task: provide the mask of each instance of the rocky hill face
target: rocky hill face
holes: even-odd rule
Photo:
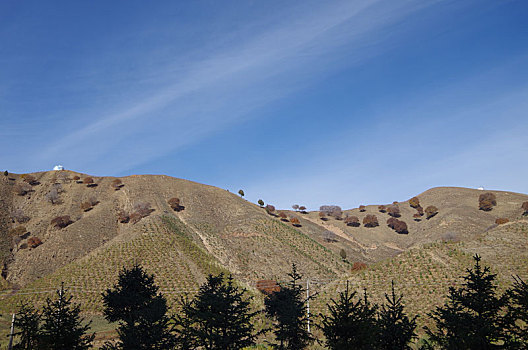
[[[401,215],[397,218],[407,224],[408,234],[398,234],[386,224],[388,213],[379,211],[378,204],[345,211],[341,219],[331,216],[321,220],[318,212],[301,213],[288,211],[286,220],[268,213],[263,209],[223,189],[165,176],[144,175],[118,178],[94,177],[69,171],[54,171],[31,174],[0,176],[0,254],[3,264],[1,286],[3,290],[1,308],[10,309],[20,298],[41,302],[48,292],[63,282],[73,290],[86,309],[96,311],[100,309],[99,293],[113,284],[121,267],[137,263],[144,265],[148,271],[155,274],[159,286],[175,300],[181,292],[194,291],[208,273],[224,272],[233,274],[240,282],[252,285],[259,279],[284,279],[292,264],[296,262],[301,273],[312,279],[341,279],[349,274],[355,261],[371,265],[432,242],[447,241],[476,242],[479,236],[491,229],[498,217],[507,218],[513,222],[522,219],[521,203],[528,200],[528,195],[495,191],[496,204],[491,211],[479,210],[478,199],[482,191],[460,188],[434,188],[417,196],[422,207],[435,205],[439,212],[430,218],[412,218],[417,211],[407,202],[397,203]],[[361,224],[366,215],[375,215],[380,223],[375,227],[355,226],[342,219],[346,216],[357,216]],[[176,210],[169,203],[170,198],[178,198],[181,204]],[[293,216],[300,220],[296,227],[288,220]]]

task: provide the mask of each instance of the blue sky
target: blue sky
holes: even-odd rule
[[[192,1],[109,1],[0,2],[0,165],[12,172],[30,172],[50,169],[56,164],[94,175],[166,174],[237,191],[244,188],[248,201],[260,199],[284,209],[297,202],[313,209],[323,204],[338,204],[345,208],[404,200],[434,186],[482,187],[528,193],[528,2],[521,0],[436,1],[351,0],[345,1]]]

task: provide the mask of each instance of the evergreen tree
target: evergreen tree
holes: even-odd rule
[[[508,318],[510,326],[510,335],[511,337],[508,342],[510,348],[528,349],[528,284],[518,277],[514,277],[515,281],[513,287],[508,292],[510,302],[508,306]]]
[[[327,315],[320,314],[321,320],[321,328],[326,339],[325,343],[328,348],[333,350],[364,349],[372,349],[376,341],[376,306],[371,306],[367,298],[366,290],[365,290],[363,299],[354,300],[356,292],[350,292],[348,282],[345,291],[340,293],[337,301],[333,299],[327,306],[329,314]]]
[[[16,330],[14,334],[15,337],[19,338],[12,348],[15,350],[34,350],[39,348],[40,330],[39,326],[40,322],[40,316],[35,308],[29,304],[25,303],[18,308],[15,319],[14,326]]]
[[[84,319],[80,317],[80,304],[72,304],[72,296],[67,294],[62,285],[61,288],[57,293],[59,297],[55,300],[47,299],[42,314],[42,326],[40,340],[43,349],[50,350],[82,350],[91,348],[95,334],[87,335],[87,333],[90,329],[90,323],[83,325]]]
[[[379,331],[378,344],[378,349],[397,350],[411,349],[409,343],[417,336],[415,332],[417,315],[411,319],[404,313],[404,304],[402,303],[403,295],[396,296],[394,285],[392,281],[391,295],[385,294],[386,303],[381,306],[378,317],[377,323]]]
[[[123,268],[119,275],[117,284],[103,293],[104,315],[109,322],[119,322],[117,329],[119,340],[117,344],[106,343],[106,349],[141,350],[155,350],[170,349],[174,344],[174,338],[171,332],[170,319],[167,315],[168,309],[166,300],[162,294],[158,293],[158,288],[154,282],[154,277],[146,273],[141,266],[135,265],[131,269]]]
[[[508,302],[507,295],[497,296],[495,283],[496,275],[491,273],[488,267],[482,268],[480,256],[474,255],[475,264],[473,269],[467,269],[467,275],[463,277],[465,282],[458,288],[450,287],[447,301],[442,307],[438,307],[429,316],[436,322],[436,330],[434,331],[426,327],[426,332],[433,343],[438,345],[443,349],[476,349],[483,350],[504,348],[498,344],[506,339],[507,318],[503,316],[503,311]]]
[[[307,328],[308,319],[307,314],[307,299],[303,297],[305,291],[299,283],[302,277],[297,272],[296,266],[294,263],[292,267],[292,272],[288,274],[291,280],[287,285],[281,285],[280,291],[275,292],[266,297],[265,302],[266,314],[275,320],[274,329],[275,338],[279,342],[277,345],[278,349],[289,349],[294,350],[306,348],[313,340]]]
[[[225,281],[223,273],[217,276],[209,275],[206,282],[201,286],[199,291],[192,301],[182,300],[182,309],[180,314],[176,316],[176,329],[179,348],[184,349],[235,350],[254,345],[257,334],[252,321],[257,312],[252,312],[250,303],[251,297],[245,298],[246,290],[237,288],[231,275]]]

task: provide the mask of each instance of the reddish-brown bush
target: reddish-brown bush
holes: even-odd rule
[[[523,215],[528,215],[528,201],[526,201],[522,203],[521,208],[522,208],[524,212]]]
[[[129,219],[130,223],[134,224],[138,222],[143,218],[149,216],[152,211],[155,211],[151,207],[150,203],[146,202],[137,202],[133,207],[133,212],[129,215]]]
[[[28,246],[31,248],[35,248],[42,244],[42,241],[37,237],[30,237],[27,241]]]
[[[509,219],[507,218],[497,218],[495,221],[496,224],[499,225],[504,224],[509,222]]]
[[[182,210],[183,207],[180,204],[180,199],[176,197],[174,197],[168,200],[169,207],[170,206],[174,211],[178,211]]]
[[[65,215],[63,216],[58,216],[51,220],[51,224],[58,228],[64,228],[73,223],[73,222],[70,217],[71,216]]]
[[[308,209],[304,206],[300,206],[299,208],[300,212],[304,214],[306,213],[306,209]]]
[[[114,179],[111,183],[111,185],[116,191],[120,189],[120,188],[124,186],[121,180],[119,179]]]
[[[425,208],[425,210],[426,218],[429,219],[433,217],[438,213],[438,209],[434,206],[431,205]]]
[[[13,187],[13,191],[18,195],[23,196],[32,191],[32,186],[27,183],[16,183]]]
[[[300,224],[300,220],[296,217],[291,217],[290,219],[290,223],[294,226],[298,227],[302,226]]]
[[[386,206],[384,205],[379,205],[378,208],[379,212],[384,213],[386,212]]]
[[[91,177],[86,177],[83,179],[83,183],[88,185],[89,184],[93,184],[94,182],[93,178]]]
[[[392,229],[394,229],[395,226],[397,221],[399,220],[393,217],[389,217],[391,218],[387,219],[387,226],[391,228]]]
[[[366,210],[366,209],[365,205],[360,205],[359,208],[360,213],[361,212],[365,212]]]
[[[80,204],[81,211],[82,209],[85,213],[86,212],[92,209],[93,207],[91,203],[87,201]]]
[[[265,208],[266,212],[270,215],[274,215],[273,214],[275,211],[275,207],[273,205],[268,204],[268,206],[267,204]]]
[[[268,295],[272,294],[272,293],[280,291],[281,288],[277,282],[273,280],[258,280],[256,283],[256,288],[262,293]]]
[[[408,234],[408,229],[407,225],[404,221],[398,220],[397,219],[396,225],[395,223],[394,229],[397,233],[402,234]]]
[[[287,216],[288,215],[284,212],[282,211],[278,213],[278,215],[281,219],[283,221],[288,221]]]
[[[76,175],[71,178],[75,181],[76,181],[80,180],[80,177]]]
[[[419,215],[422,216],[424,215],[424,211],[422,207],[420,206],[419,205],[416,209]]]
[[[327,221],[328,220],[327,216],[325,212],[320,211],[319,214],[319,218],[324,221]]]
[[[479,196],[479,209],[484,211],[488,211],[492,210],[493,206],[497,205],[496,197],[493,193],[487,192],[488,193],[484,193]]]
[[[353,272],[359,271],[363,270],[367,268],[367,265],[365,263],[359,262],[354,262],[352,267],[351,270]]]
[[[420,206],[420,204],[419,199],[416,197],[414,197],[409,200],[409,205],[413,208],[418,208],[416,207]]]
[[[347,226],[359,227],[360,225],[360,221],[358,217],[356,216],[348,216],[346,217],[345,217],[344,221]]]
[[[418,213],[417,213],[413,214],[413,216],[414,220],[418,222],[421,221],[421,215]]]
[[[379,225],[378,220],[376,216],[371,214],[369,214],[365,216],[363,220],[363,225],[366,227],[375,227]]]
[[[398,205],[392,205],[387,208],[387,212],[390,216],[395,217],[400,217],[401,215],[400,210]]]
[[[143,217],[142,215],[137,212],[134,212],[129,215],[129,222],[133,224],[135,224],[140,221]]]
[[[25,223],[29,221],[30,219],[30,217],[26,215],[22,209],[15,209],[11,214],[11,219],[19,223]]]
[[[33,186],[39,184],[35,177],[32,175],[27,174],[22,176],[24,182],[25,182]]]
[[[10,237],[11,236],[20,236],[27,232],[27,230],[25,226],[20,225],[16,227],[9,230]]]
[[[117,216],[118,222],[123,223],[127,223],[130,221],[130,217],[128,213],[127,213],[122,209],[117,212]]]

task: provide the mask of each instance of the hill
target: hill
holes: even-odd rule
[[[294,262],[308,280],[330,282],[353,278],[383,278],[386,264],[398,264],[401,259],[428,251],[434,247],[451,247],[450,244],[473,245],[475,250],[493,251],[493,244],[483,245],[481,235],[503,231],[504,227],[492,228],[497,217],[509,218],[513,222],[521,219],[521,204],[528,196],[511,192],[491,191],[496,195],[497,205],[489,212],[478,210],[478,198],[482,191],[462,188],[434,188],[417,196],[422,206],[435,205],[439,213],[429,219],[414,220],[415,209],[411,208],[408,201],[399,203],[400,218],[408,224],[408,234],[398,234],[385,224],[389,214],[379,212],[378,205],[367,205],[364,211],[357,209],[346,210],[345,215],[355,215],[362,221],[367,214],[377,215],[380,225],[373,228],[348,226],[345,221],[330,217],[324,222],[316,212],[302,213],[286,211],[287,215],[297,217],[300,223],[297,227],[228,191],[194,182],[161,175],[130,176],[121,178],[99,177],[68,171],[54,171],[20,175],[10,174],[0,179],[0,251],[3,262],[0,309],[12,311],[17,302],[23,299],[39,304],[64,281],[87,312],[100,312],[100,292],[113,284],[120,269],[138,262],[156,276],[156,281],[172,303],[183,293],[195,291],[208,273],[224,272],[233,274],[241,283],[251,287],[260,279],[283,280]],[[62,229],[53,225],[51,220],[67,214],[73,222]],[[367,263],[370,267],[359,275],[351,271],[353,262]],[[174,197],[179,198],[181,207],[174,211],[167,202]],[[119,220],[125,211],[133,221],[124,223]],[[33,237],[38,238],[42,244],[31,247]],[[132,216],[143,208],[143,217]],[[347,254],[345,260],[339,256],[342,249]],[[406,272],[411,279],[419,272]],[[49,197],[57,189],[56,201]],[[29,191],[21,195],[21,185]],[[92,204],[81,208],[86,201]]]

